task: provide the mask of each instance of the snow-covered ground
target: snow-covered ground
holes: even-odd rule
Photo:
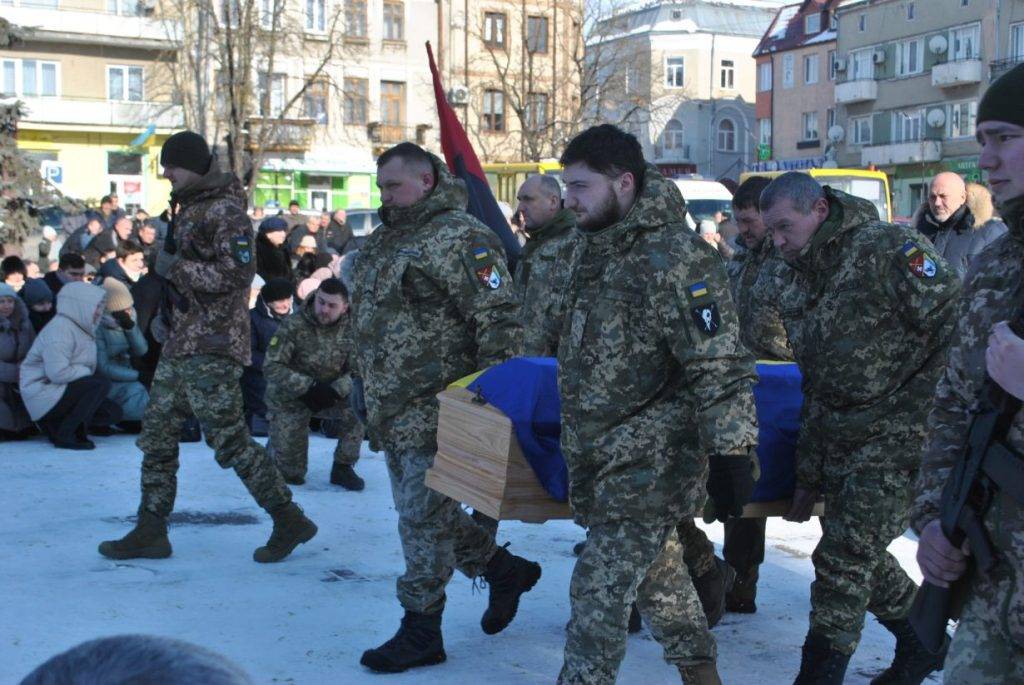
[[[0,683],[15,682],[48,657],[87,639],[119,633],[151,633],[189,640],[225,654],[243,666],[258,683],[442,682],[447,683],[551,683],[560,668],[569,609],[568,584],[574,561],[571,548],[583,535],[572,522],[555,521],[540,525],[503,522],[498,539],[511,541],[513,551],[543,564],[543,578],[524,598],[516,621],[498,636],[485,636],[478,626],[487,595],[474,592],[469,580],[457,574],[450,586],[444,624],[447,663],[397,676],[374,676],[357,664],[362,651],[391,637],[402,613],[394,595],[394,583],[403,566],[384,458],[365,449],[357,469],[368,481],[365,492],[351,494],[328,484],[332,441],[313,436],[307,485],[295,488],[295,498],[320,527],[319,535],[280,564],[258,565],[251,560],[252,551],[266,540],[272,525],[231,471],[221,471],[205,444],[183,445],[176,512],[170,533],[174,554],[169,560],[112,562],[95,551],[99,541],[124,535],[137,505],[140,456],[130,437],[99,438],[95,452],[56,451],[39,439],[24,443],[0,443],[0,482],[4,483],[0,529]],[[728,615],[714,631],[720,648],[719,668],[726,683],[788,683],[796,674],[809,609],[808,594],[813,572],[809,556],[821,531],[815,521],[800,526],[772,518],[755,616]],[[619,683],[678,683],[678,674],[662,661],[660,647],[646,631],[630,638]],[[890,661],[894,639],[870,617],[861,645],[849,668],[847,683],[865,683]],[[913,559],[915,543],[904,536],[890,547],[917,581],[920,577]],[[722,525],[706,526],[714,542],[721,544]]]

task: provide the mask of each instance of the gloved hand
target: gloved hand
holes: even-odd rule
[[[356,416],[364,426],[367,422],[367,411],[363,387],[363,383],[360,377],[353,375],[351,378],[351,389],[349,395],[350,407]]]
[[[126,331],[130,330],[134,327],[135,322],[128,310],[119,310],[111,313],[111,317],[117,322],[122,329]]]
[[[724,522],[731,516],[738,517],[742,515],[743,506],[748,502],[755,484],[751,467],[751,458],[746,454],[740,455],[716,455],[711,457],[707,489],[713,505],[714,519]]]
[[[300,399],[311,411],[316,412],[326,409],[338,403],[342,397],[327,383],[315,382],[304,394],[300,396]]]
[[[167,279],[170,271],[180,258],[176,255],[170,253],[165,250],[161,250],[158,255],[155,261],[154,270],[160,277]]]

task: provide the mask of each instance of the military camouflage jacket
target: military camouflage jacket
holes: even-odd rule
[[[206,354],[226,356],[248,366],[251,357],[248,303],[249,291],[256,267],[252,224],[245,212],[246,202],[242,186],[233,175],[212,170],[194,184],[171,197],[181,205],[174,219],[174,235],[180,259],[169,272],[168,279],[181,296],[181,303],[173,311],[170,335],[163,348],[163,356],[176,357]]]
[[[998,238],[975,258],[966,276],[957,318],[957,327],[949,348],[946,365],[939,380],[929,420],[929,438],[921,468],[918,494],[911,521],[918,533],[929,522],[937,517],[942,491],[952,466],[960,457],[966,444],[973,410],[977,405],[986,377],[985,353],[992,328],[998,322],[1011,320],[1020,314],[1024,305],[1024,197],[1004,209],[1004,219],[1010,232]],[[1014,556],[1017,564],[1024,556],[1024,519],[1019,508],[1004,507],[998,500],[990,509],[986,522],[995,547]],[[1008,432],[1006,443],[1018,452],[1024,452],[1024,415],[1017,413]],[[1000,513],[1016,511],[1015,521]]]
[[[382,224],[365,242],[354,265],[352,301],[352,333],[355,362],[364,384],[370,442],[389,451],[436,449],[438,403],[435,396],[450,383],[466,375],[517,356],[520,336],[514,292],[499,238],[483,224],[465,212],[467,194],[463,182],[452,176],[440,160],[433,158],[438,179],[433,192],[410,207],[381,209]]]
[[[575,228],[575,218],[572,211],[562,208],[550,222],[531,234],[516,266],[515,283],[520,309],[520,319],[523,329],[523,356],[554,356],[557,350],[558,335],[561,322],[562,301],[569,281],[572,252],[579,243],[579,238]]]
[[[793,355],[778,310],[778,295],[776,288],[787,267],[773,244],[770,235],[766,235],[759,244],[747,248],[740,237],[737,242],[740,247],[727,265],[733,298],[736,304],[740,325],[741,340],[757,359],[781,361],[793,361]]]
[[[300,310],[286,317],[270,341],[263,369],[267,379],[267,403],[294,401],[306,392],[316,382],[331,383],[340,396],[346,396],[350,390],[349,361],[350,355],[348,335],[349,315],[345,314],[333,324],[326,326],[317,321],[314,312],[315,293],[308,297]]]
[[[831,212],[786,275],[787,281],[780,298],[780,312],[794,353],[803,375],[804,404],[796,457],[798,486],[808,489],[820,489],[826,475],[840,475],[866,467],[913,471],[919,466],[926,416],[948,346],[960,283],[956,273],[918,232],[879,221],[876,209],[869,202],[826,187]]]
[[[683,200],[676,186],[649,166],[637,201],[623,220],[596,233],[582,233],[584,243],[575,260],[558,352],[562,418],[562,448],[570,472],[570,499],[576,521],[585,526],[621,518],[668,523],[694,513],[703,505],[709,455],[746,455],[756,443],[757,433],[751,388],[755,377],[753,360],[740,342],[738,322],[723,263],[717,252],[686,226]]]

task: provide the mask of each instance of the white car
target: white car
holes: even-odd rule
[[[731,215],[732,193],[720,182],[700,179],[684,178],[683,179],[672,179],[679,189],[686,203],[688,212],[686,218],[687,224],[692,230],[696,229],[701,220],[708,219],[713,219],[715,213],[719,211]]]

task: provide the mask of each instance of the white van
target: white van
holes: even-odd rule
[[[700,221],[704,219],[712,219],[717,210],[731,215],[732,193],[720,182],[694,178],[672,179],[679,189],[687,205],[688,211],[686,221],[692,230],[695,230]]]

